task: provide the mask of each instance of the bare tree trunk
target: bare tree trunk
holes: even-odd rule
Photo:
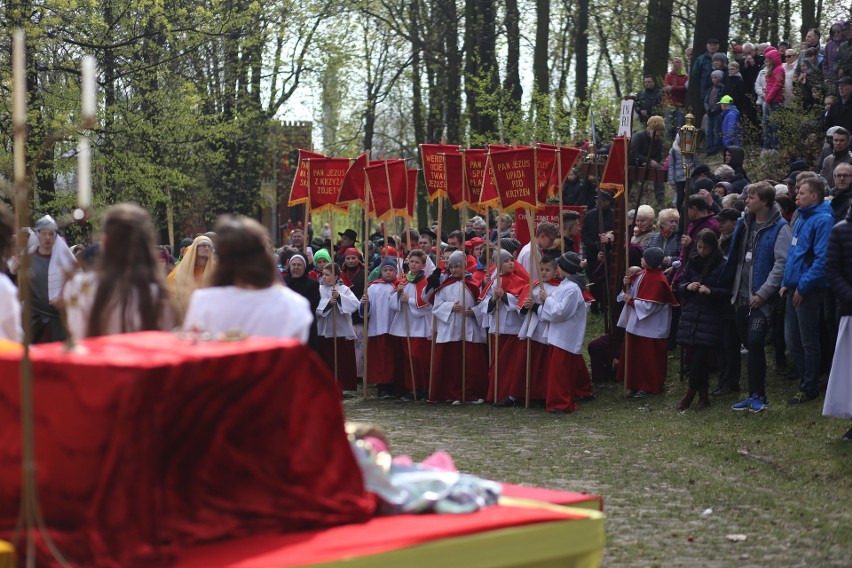
[[[577,5],[577,18],[574,37],[574,42],[576,57],[575,90],[575,95],[578,105],[582,105],[586,103],[588,98],[588,45],[589,11],[589,0],[578,0]]]
[[[669,55],[669,45],[671,36],[673,0],[650,0],[648,4],[648,13],[645,37],[643,75],[650,75],[656,79],[657,85],[661,86],[667,70]]]
[[[698,0],[693,37],[693,56],[694,60],[706,52],[706,40],[712,37],[719,39],[720,43],[719,52],[724,53],[728,51],[729,24],[731,11],[732,0]],[[701,100],[700,81],[695,81],[691,79],[688,90],[687,105],[696,118],[695,124],[700,124],[704,114],[703,101]]]
[[[800,30],[801,32],[801,38],[796,38],[796,41],[791,38],[793,46],[795,45],[804,38],[808,29],[817,27],[817,21],[815,13],[816,11],[816,4],[815,0],[801,0],[801,9],[802,11],[801,16],[802,22]]]
[[[454,143],[459,143],[461,139],[461,73],[462,57],[458,43],[458,19],[456,11],[456,4],[454,0],[444,0],[442,4],[446,19],[446,26],[444,34],[444,42],[446,53],[446,82],[445,103],[447,138]]]

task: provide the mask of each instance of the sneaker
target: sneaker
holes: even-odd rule
[[[512,396],[509,396],[504,399],[493,404],[494,407],[508,407],[513,408],[519,406],[520,401]]]
[[[453,401],[452,402],[452,406],[460,406],[462,405],[462,401],[460,400],[455,400]]]
[[[787,404],[791,406],[800,404],[814,400],[817,398],[816,396],[800,391],[792,398],[787,401]]]
[[[754,395],[750,395],[749,397],[734,404],[730,407],[734,410],[747,410],[751,408],[752,403],[754,399]]]
[[[722,396],[733,393],[738,393],[740,388],[735,388],[728,386],[719,386],[710,393],[713,396]]]
[[[400,401],[406,402],[410,402],[414,400],[413,393],[407,393],[400,397]]]
[[[641,390],[638,390],[633,394],[633,398],[642,399],[640,398],[644,398],[649,395],[648,394],[647,392]]]
[[[841,439],[846,442],[852,442],[852,428],[850,428],[843,436]]]
[[[753,413],[758,413],[763,411],[768,408],[768,404],[765,396],[753,396],[751,400],[751,404],[749,408]]]
[[[484,404],[485,400],[481,398],[479,398],[475,400],[468,401],[469,404],[478,405]]]
[[[627,391],[627,395],[625,395],[629,398],[634,398],[638,391],[634,389],[631,389]]]

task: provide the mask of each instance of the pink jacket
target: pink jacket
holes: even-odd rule
[[[786,74],[782,65],[780,54],[777,49],[771,47],[766,50],[765,55],[766,59],[772,62],[772,70],[766,73],[766,81],[765,104],[771,104],[781,103],[784,99],[784,86]]]

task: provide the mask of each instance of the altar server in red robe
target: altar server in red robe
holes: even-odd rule
[[[391,303],[391,310],[395,312],[389,333],[398,338],[401,345],[405,394],[402,400],[411,400],[414,389],[419,400],[428,397],[428,384],[430,363],[432,330],[431,319],[431,306],[426,288],[428,282],[424,270],[427,258],[423,250],[414,249],[407,256],[409,271],[397,287],[398,300]]]
[[[556,258],[548,255],[543,258],[540,263],[542,282],[535,281],[533,287],[533,295],[529,296],[529,287],[523,289],[519,298],[520,314],[523,319],[523,323],[518,337],[522,340],[530,339],[529,355],[531,360],[529,364],[531,377],[530,398],[535,401],[545,401],[547,386],[547,368],[550,355],[550,349],[547,338],[547,322],[541,321],[538,311],[538,307],[550,293],[557,289],[560,283],[557,273],[557,265]]]
[[[568,251],[559,257],[557,261],[559,284],[554,290],[542,292],[543,301],[537,311],[540,318],[547,326],[546,335],[547,341],[550,346],[548,364],[546,374],[546,410],[555,413],[561,412],[569,413],[575,410],[577,400],[589,400],[594,398],[591,391],[591,378],[582,353],[588,307],[580,256],[573,251]]]
[[[488,400],[499,400],[494,406],[518,406],[525,398],[525,382],[526,344],[518,338],[523,321],[518,310],[518,298],[523,290],[529,286],[529,276],[525,269],[504,249],[495,252],[495,263],[501,270],[496,278],[492,272],[480,296],[480,303],[475,311],[479,323],[490,330],[492,345],[492,358],[490,362]],[[499,353],[494,339],[499,333]]]
[[[320,288],[320,302],[316,310],[320,355],[332,372],[336,371],[335,379],[343,390],[356,390],[355,337],[352,316],[359,308],[360,302],[351,290],[340,280],[341,270],[337,264],[331,263],[324,267]],[[335,363],[335,342],[336,344],[336,366]]]
[[[617,325],[626,330],[624,344],[618,365],[617,376],[625,381],[629,397],[642,398],[648,394],[661,394],[667,371],[667,339],[670,330],[672,307],[679,305],[660,267],[664,254],[658,247],[650,247],[643,252],[642,270],[631,277],[625,277],[624,282],[625,289],[618,295],[618,301],[626,302]],[[625,348],[629,360],[625,363]]]
[[[435,353],[432,371],[430,401],[452,400],[454,405],[459,405],[464,401],[478,404],[483,402],[488,388],[488,366],[485,330],[477,324],[473,312],[479,292],[478,288],[466,272],[466,255],[461,251],[456,251],[451,254],[447,263],[450,274],[439,286],[431,297],[436,326],[436,338]],[[463,369],[465,370],[465,393],[462,395]]]
[[[392,399],[396,392],[395,380],[402,388],[402,374],[399,339],[389,333],[395,313],[391,306],[399,301],[396,290],[399,283],[398,272],[398,262],[396,256],[385,256],[380,266],[380,278],[371,282],[361,299],[361,316],[368,312],[367,346],[368,358],[366,377],[368,384],[377,384],[377,394],[380,399]]]

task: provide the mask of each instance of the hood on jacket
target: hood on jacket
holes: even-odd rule
[[[744,151],[741,147],[737,146],[729,146],[723,150],[723,156],[725,152],[730,155],[730,160],[727,164],[735,170],[735,171],[742,168],[744,161],[745,155]]]
[[[830,205],[830,201],[825,200],[821,203],[803,208],[799,207],[797,210],[800,218],[805,219],[817,214],[825,214],[833,217],[833,213]]]
[[[766,59],[772,62],[774,67],[780,66],[782,62],[780,53],[775,47],[769,47],[764,53]]]

